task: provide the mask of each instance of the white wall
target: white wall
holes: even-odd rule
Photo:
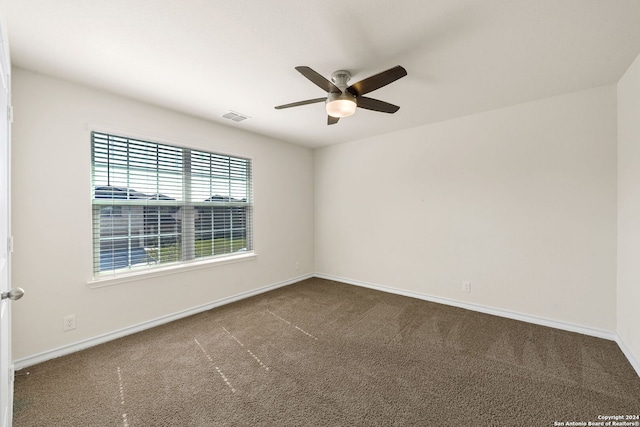
[[[640,191],[640,55],[618,83],[618,246],[617,319],[618,335],[632,353],[636,361],[640,362]],[[636,368],[640,374],[640,364]]]
[[[616,326],[616,86],[606,86],[325,148],[315,152],[315,233],[316,271],[324,275],[484,306],[612,333]],[[471,281],[472,293],[461,292],[462,281]]]
[[[529,103],[408,130],[312,151],[19,69],[14,69],[13,84],[15,119],[13,126],[13,286],[23,286],[28,294],[13,307],[14,359],[19,359],[239,294],[316,272],[346,279],[393,287],[423,295],[441,297],[610,332],[616,331],[616,134],[628,128],[629,140],[638,140],[639,128],[629,119],[616,120],[616,86],[608,86]],[[91,273],[90,148],[88,123],[99,123],[132,132],[254,159],[256,247],[259,256],[253,260],[94,289],[86,285]],[[619,238],[618,329],[637,356],[638,319],[629,300],[639,297],[631,284],[640,273],[623,260],[639,250],[625,247],[622,231]],[[638,64],[634,65],[618,86],[619,108],[637,111]],[[629,197],[635,192],[640,159],[620,169],[621,195],[627,182]],[[78,330],[62,333],[62,317],[77,314]],[[472,294],[461,292],[461,281],[472,281]],[[629,226],[638,227],[635,211],[627,215]],[[623,281],[623,268],[632,275]]]
[[[313,272],[313,154],[311,150],[212,123],[19,69],[14,69],[13,80],[13,230],[15,241],[12,266],[13,286],[24,287],[27,295],[13,309],[13,358],[18,359],[33,355],[252,290],[290,280]],[[255,242],[257,258],[247,261],[129,282],[95,289],[87,285],[92,270],[90,156],[90,123],[98,123],[171,142],[175,141],[217,152],[249,157],[254,160]],[[77,330],[63,333],[63,316],[77,314]]]

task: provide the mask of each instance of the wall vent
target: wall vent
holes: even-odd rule
[[[249,118],[251,117],[232,111],[229,111],[229,112],[223,115],[222,117],[229,119],[236,122],[240,122]]]

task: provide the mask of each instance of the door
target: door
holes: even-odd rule
[[[2,294],[0,305],[0,426],[7,427],[11,425],[12,419],[13,389],[13,372],[10,351],[10,303],[11,297],[8,292],[10,288],[10,243],[10,215],[9,194],[10,186],[9,182],[10,174],[10,130],[8,108],[9,103],[10,73],[8,51],[3,23],[0,21],[0,290]]]

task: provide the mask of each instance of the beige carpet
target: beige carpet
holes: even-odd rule
[[[640,379],[614,342],[319,279],[312,279],[28,368],[30,375],[16,378],[14,426],[473,426],[553,426],[555,422],[596,422],[599,416],[640,414]]]

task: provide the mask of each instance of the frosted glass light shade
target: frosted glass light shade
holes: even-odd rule
[[[327,114],[333,117],[339,118],[351,116],[355,113],[357,105],[354,99],[344,97],[344,98],[334,99],[326,103],[326,108]]]

